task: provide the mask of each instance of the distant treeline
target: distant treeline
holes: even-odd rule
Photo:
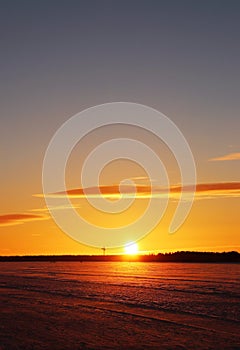
[[[0,262],[11,262],[44,261],[49,262],[68,261],[85,262],[83,261],[102,262],[127,261],[150,262],[173,262],[196,263],[240,263],[240,253],[235,251],[218,253],[214,252],[204,252],[178,251],[180,252],[152,254],[146,255],[80,255],[60,255],[18,256],[0,256]]]

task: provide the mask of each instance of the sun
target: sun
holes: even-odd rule
[[[138,244],[136,243],[130,243],[126,245],[124,249],[125,249],[125,253],[127,254],[134,255],[138,253]]]

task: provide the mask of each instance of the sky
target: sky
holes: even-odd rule
[[[138,241],[140,252],[161,252],[183,250],[226,251],[233,250],[240,251],[239,213],[240,195],[240,143],[239,139],[240,123],[240,47],[239,43],[240,25],[240,2],[235,0],[225,1],[73,1],[10,1],[1,1],[0,20],[0,118],[1,162],[0,255],[61,254],[101,254],[101,249],[88,246],[73,240],[59,228],[49,214],[42,193],[42,171],[44,155],[51,139],[58,128],[72,116],[88,108],[100,104],[121,101],[137,103],[151,107],[163,113],[177,125],[190,145],[196,163],[197,179],[197,190],[191,212],[181,228],[172,236],[168,231],[169,223],[176,207],[178,198],[174,189],[180,183],[179,171],[174,158],[164,144],[140,130],[110,127],[95,132],[76,146],[69,159],[66,174],[67,189],[75,190],[74,205],[80,215],[110,227],[137,218],[151,195],[145,170],[129,161],[117,160],[101,173],[101,186],[105,186],[105,197],[117,195],[115,185],[124,178],[133,178],[138,187],[146,186],[145,197],[140,193],[135,206],[121,216],[112,219],[99,217],[97,212],[91,212],[86,199],[80,196],[82,187],[79,177],[84,159],[90,150],[111,135],[129,137],[133,133],[135,137],[147,141],[161,158],[167,169],[170,178],[171,194],[166,214],[154,230]],[[120,248],[108,250],[112,253],[122,252]],[[133,193],[130,187],[128,197]]]

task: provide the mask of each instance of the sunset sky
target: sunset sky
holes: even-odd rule
[[[105,197],[118,195],[117,186],[125,177],[135,181],[138,191],[135,205],[123,214],[113,219],[111,215],[102,216],[90,208],[84,197],[80,179],[81,167],[87,155],[95,146],[111,137],[134,137],[147,143],[161,159],[167,170],[170,182],[169,205],[163,218],[155,229],[138,242],[139,250],[143,252],[164,252],[182,250],[221,251],[240,250],[240,140],[239,136],[240,126],[240,1],[74,1],[10,1],[1,2],[0,17],[0,72],[1,168],[0,255],[61,254],[102,254],[101,249],[80,244],[61,231],[49,214],[42,193],[42,167],[45,152],[52,137],[59,127],[73,115],[95,105],[118,101],[127,101],[149,106],[163,113],[174,122],[184,135],[190,146],[196,163],[197,179],[196,196],[191,212],[182,227],[174,234],[168,234],[168,228],[178,201],[181,180],[179,170],[174,157],[163,143],[143,130],[124,126],[96,130],[75,147],[68,162],[66,173],[66,183],[71,200],[79,215],[107,227],[128,223],[143,211],[151,195],[149,180],[144,169],[130,161],[117,160],[104,169],[100,178],[100,189]],[[109,250],[109,253],[122,253],[124,248]],[[154,190],[164,195],[163,190],[158,188],[158,178]],[[132,188],[128,187],[126,196],[131,197]],[[90,194],[96,195],[93,187]]]

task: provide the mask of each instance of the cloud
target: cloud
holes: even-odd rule
[[[102,186],[97,187],[81,188],[72,189],[47,195],[48,197],[59,198],[68,196],[70,198],[85,198],[89,197],[94,198],[99,198],[102,196],[108,199],[129,198],[137,197],[137,199],[146,198],[152,198],[154,197],[159,198],[168,196],[172,199],[179,199],[180,195],[183,194],[183,199],[187,199],[189,195],[194,191],[194,185],[185,186],[177,185],[171,186],[169,190],[166,188],[158,186],[152,186],[152,188],[148,185],[141,185],[124,185],[119,187],[118,185]],[[204,183],[196,185],[196,192],[195,194],[196,198],[230,197],[240,197],[240,182],[223,182],[221,183]]]
[[[222,182],[218,183],[206,183],[198,184],[196,185],[195,200],[205,199],[224,198],[229,198],[240,197],[240,182]],[[187,194],[191,192],[192,192],[192,186],[187,186],[183,187],[179,186],[172,186],[170,192],[170,198],[179,198],[180,197],[176,197],[177,193],[180,195],[180,194],[182,190],[183,196],[183,200],[188,200]]]
[[[0,215],[0,226],[5,226],[22,224],[26,222],[40,220],[45,220],[49,218],[48,216],[39,215],[24,213],[14,213],[12,214],[8,214]]]
[[[191,195],[195,187],[191,185],[182,187],[181,185],[176,185],[172,186],[168,189],[163,187],[157,186],[142,185],[136,184],[135,186],[131,185],[125,185],[121,186],[115,185],[84,188],[77,188],[50,194],[47,196],[55,198],[68,197],[73,198],[87,198],[88,196],[96,198],[100,198],[101,197],[113,199],[122,197],[125,198],[131,198],[136,197],[136,199],[159,198],[169,196],[170,199],[175,200],[179,200],[181,194],[182,195],[182,199],[187,201],[190,193]],[[204,183],[196,185],[195,199],[206,199],[232,197],[240,197],[240,182],[223,182],[219,183]],[[27,222],[41,220],[46,220],[50,219],[50,216],[46,214],[20,213],[12,213],[10,214],[6,214],[0,215],[0,226],[5,226],[22,224]],[[66,205],[51,207],[55,210],[62,210],[75,208],[80,208],[83,206],[74,204],[71,206],[64,206]],[[45,208],[32,209],[32,212],[48,213],[48,207],[43,207]],[[39,194],[34,196],[42,197],[44,194]]]
[[[31,210],[31,212],[37,212],[48,213],[50,209],[55,211],[56,210],[70,210],[74,208],[74,209],[78,209],[82,207],[81,205],[71,204],[73,205],[70,205],[66,206],[68,205],[51,206],[48,207],[46,206],[42,208],[36,208]]]
[[[239,152],[237,153],[232,153],[222,156],[209,159],[209,161],[227,161],[236,160],[240,160],[240,154]]]
[[[31,212],[37,212],[37,214],[28,213],[18,213],[4,214],[0,215],[0,227],[3,226],[11,226],[16,225],[23,224],[27,222],[34,221],[43,220],[47,220],[51,218],[51,217],[52,216],[48,215],[49,209],[45,207],[43,208],[32,209]],[[81,208],[81,206],[79,205],[72,205],[74,206],[68,205],[70,206],[59,206],[51,207],[51,209],[58,210],[63,210],[70,209],[75,208],[73,209]],[[39,213],[44,213],[42,214],[38,214]]]
[[[197,184],[196,187],[196,192],[198,193],[202,192],[217,191],[240,191],[240,182],[222,182],[218,183],[207,183]],[[186,192],[192,191],[192,186],[187,186],[183,187],[179,186],[172,186],[171,189],[174,192],[180,192],[182,189],[185,193]]]
[[[80,188],[54,193],[53,196],[66,196],[66,193],[69,197],[78,198],[85,198],[86,196],[93,197],[97,197],[95,198],[102,196],[109,198],[118,198],[122,196],[129,197],[131,197],[135,195],[140,196],[148,195],[151,193],[151,189],[148,184],[147,186],[141,185],[120,185],[122,186],[116,185],[109,185],[105,186],[97,186],[85,188]]]

